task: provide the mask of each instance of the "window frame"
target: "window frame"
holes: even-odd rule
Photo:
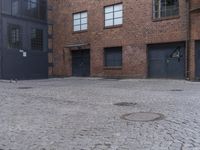
[[[152,20],[155,21],[160,21],[164,20],[175,19],[180,18],[180,2],[181,1],[177,0],[178,4],[177,8],[178,10],[178,14],[174,15],[167,16],[163,16],[163,18],[160,14],[160,17],[156,17],[155,12],[156,14],[155,5],[155,1],[157,0],[152,0]],[[159,10],[161,11],[157,13],[160,13],[161,15],[162,10]],[[160,1],[162,0],[158,0]]]
[[[87,10],[83,10],[85,11],[76,12],[72,14],[72,29],[73,33],[87,32],[88,30],[89,23],[88,20],[89,20],[88,17],[88,11]],[[75,26],[79,26],[77,25],[75,25],[74,22],[76,20],[80,20],[80,25],[79,23],[80,29],[80,30],[75,31],[74,28]],[[78,19],[74,19],[74,16],[80,14],[80,18]],[[87,17],[85,17],[81,18],[81,14],[82,14],[85,13],[87,14]],[[81,25],[81,20],[83,19],[86,19],[86,23],[82,24]],[[83,29],[82,31],[81,26],[82,28],[82,25],[87,25],[87,29]]]
[[[118,2],[120,3],[116,3],[109,5],[104,6],[103,12],[104,11],[103,13],[104,17],[104,29],[108,29],[113,28],[122,27],[124,23],[124,7],[123,2]],[[112,11],[113,15],[113,19],[112,17],[113,23],[113,25],[110,26],[106,26],[106,16],[105,9],[108,7],[110,7],[113,6],[113,13]],[[119,5],[121,4],[122,6],[122,10],[118,11],[115,12],[118,12],[122,11],[122,17],[121,17],[116,18],[114,17],[115,11],[114,10],[114,6]],[[114,24],[114,21],[115,19],[119,19],[120,18],[122,19],[122,23],[117,25]],[[111,20],[110,18],[109,20]]]
[[[104,69],[122,69],[123,65],[123,47],[121,46],[116,46],[114,47],[106,47],[102,50],[105,50],[103,51],[104,57]],[[115,65],[117,66],[113,65],[108,65],[106,57],[106,52],[107,54],[106,50],[110,51],[109,50],[111,51],[115,49],[120,50],[121,58],[121,63],[120,61],[121,65]]]

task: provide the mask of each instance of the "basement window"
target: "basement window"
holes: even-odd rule
[[[105,48],[104,51],[105,67],[121,67],[122,65],[122,47],[113,47],[111,48]]]
[[[81,12],[73,14],[73,31],[76,32],[80,31],[84,31],[88,29],[88,16],[87,12]]]
[[[121,4],[114,4],[116,5],[107,6],[104,8],[105,18],[105,27],[109,27],[118,26],[123,24],[123,5]]]
[[[179,0],[153,0],[153,18],[156,19],[160,19],[168,17],[178,16],[179,14]]]

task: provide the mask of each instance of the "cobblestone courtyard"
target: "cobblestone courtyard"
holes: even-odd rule
[[[181,80],[143,80],[125,79],[121,80],[113,79],[89,78],[68,78],[64,79],[55,79],[28,81],[22,81],[10,83],[7,81],[0,81],[0,150],[200,150],[200,83]],[[149,112],[160,113],[164,115],[163,119],[147,122],[137,122],[123,119],[122,115],[136,112]],[[129,102],[137,105],[123,106],[113,105],[119,102]]]

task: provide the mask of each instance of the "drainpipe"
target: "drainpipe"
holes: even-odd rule
[[[2,40],[3,36],[3,31],[2,33],[3,29],[2,16],[2,11],[3,13],[2,8],[3,8],[2,5],[2,0],[0,0],[0,24],[1,28],[0,41],[0,78],[4,77],[3,76],[3,45],[2,47],[3,43],[3,38]]]
[[[186,0],[186,33],[187,31],[186,38],[186,80],[189,80],[190,78],[190,66],[189,68],[190,64],[190,48],[191,34],[190,36],[191,32],[191,25],[190,18],[191,20],[190,15],[190,0]]]

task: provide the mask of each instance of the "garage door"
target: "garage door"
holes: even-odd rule
[[[149,65],[148,74],[150,78],[166,78],[183,79],[185,76],[185,47],[184,43],[174,43],[172,44],[167,44],[149,45],[148,48],[148,63]]]
[[[90,76],[90,50],[80,50],[76,51],[72,51],[72,75],[75,76]]]

